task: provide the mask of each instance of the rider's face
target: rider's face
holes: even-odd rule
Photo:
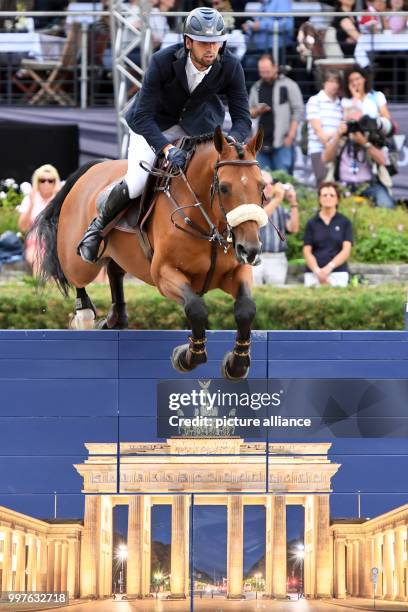
[[[215,62],[222,44],[218,42],[206,42],[193,40],[186,36],[186,48],[190,50],[191,60],[198,70],[205,70]]]

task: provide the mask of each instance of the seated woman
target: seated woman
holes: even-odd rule
[[[405,0],[390,0],[390,4],[389,15],[385,18],[386,24],[386,28],[390,30],[393,33],[400,33],[405,31],[407,27],[407,17],[402,15],[401,16],[393,14],[393,13],[405,11],[407,10]]]
[[[60,188],[60,178],[57,169],[48,163],[38,168],[34,173],[32,179],[32,190],[23,200],[18,209],[20,214],[19,221],[19,229],[26,234],[31,228],[37,215],[44,209],[56,194]],[[25,243],[25,258],[31,267],[34,276],[38,274],[39,265],[36,259],[37,243],[34,236],[29,236]]]
[[[333,182],[322,182],[319,187],[318,191],[320,210],[316,215],[307,222],[305,230],[303,254],[309,271],[305,273],[304,282],[306,287],[325,285],[344,287],[348,285],[349,275],[347,261],[350,256],[353,239],[351,221],[337,211],[339,200],[339,192],[337,184]]]
[[[358,20],[353,16],[349,14],[355,9],[355,0],[337,0],[335,7],[335,12],[344,12],[345,16],[335,17],[332,22],[332,26],[336,29],[337,39],[345,57],[349,58],[354,56],[354,52],[357,41],[360,35]]]

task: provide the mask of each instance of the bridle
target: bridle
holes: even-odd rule
[[[217,196],[219,206],[225,222],[225,229],[220,232],[207,213],[202,202],[200,202],[187,177],[183,169],[167,172],[163,169],[155,168],[148,169],[150,173],[166,179],[164,185],[156,188],[156,190],[164,193],[167,197],[174,207],[170,217],[172,222],[176,228],[193,237],[206,240],[219,246],[227,253],[234,240],[233,227],[229,224],[226,211],[222,203],[222,196],[218,172],[220,167],[229,165],[236,166],[260,166],[257,160],[220,160],[218,159],[214,166],[214,173],[210,189],[210,205],[212,209]],[[180,205],[171,192],[171,179],[178,176],[181,177],[194,200],[192,204],[184,205]],[[192,208],[199,210],[208,228],[204,229],[190,218],[184,211]],[[177,215],[181,216],[186,227],[179,225],[174,217]],[[264,196],[262,192],[261,209],[264,205]],[[141,162],[142,167],[146,170],[144,166],[144,162]]]

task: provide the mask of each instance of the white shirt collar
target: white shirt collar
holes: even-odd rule
[[[187,57],[186,65],[185,67],[188,84],[190,93],[198,86],[211,69],[212,65],[205,70],[201,71],[197,69],[194,65],[192,61],[189,53]]]

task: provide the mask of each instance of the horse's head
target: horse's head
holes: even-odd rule
[[[256,153],[262,147],[263,134],[260,130],[246,145],[238,144],[229,144],[223,134],[221,128],[217,127],[214,134],[214,144],[219,156],[215,166],[212,198],[217,201],[232,235],[236,258],[241,263],[248,263],[252,265],[258,263],[262,245],[259,239],[259,228],[268,223],[268,217],[262,206],[263,200],[263,190],[265,186],[256,158]]]

